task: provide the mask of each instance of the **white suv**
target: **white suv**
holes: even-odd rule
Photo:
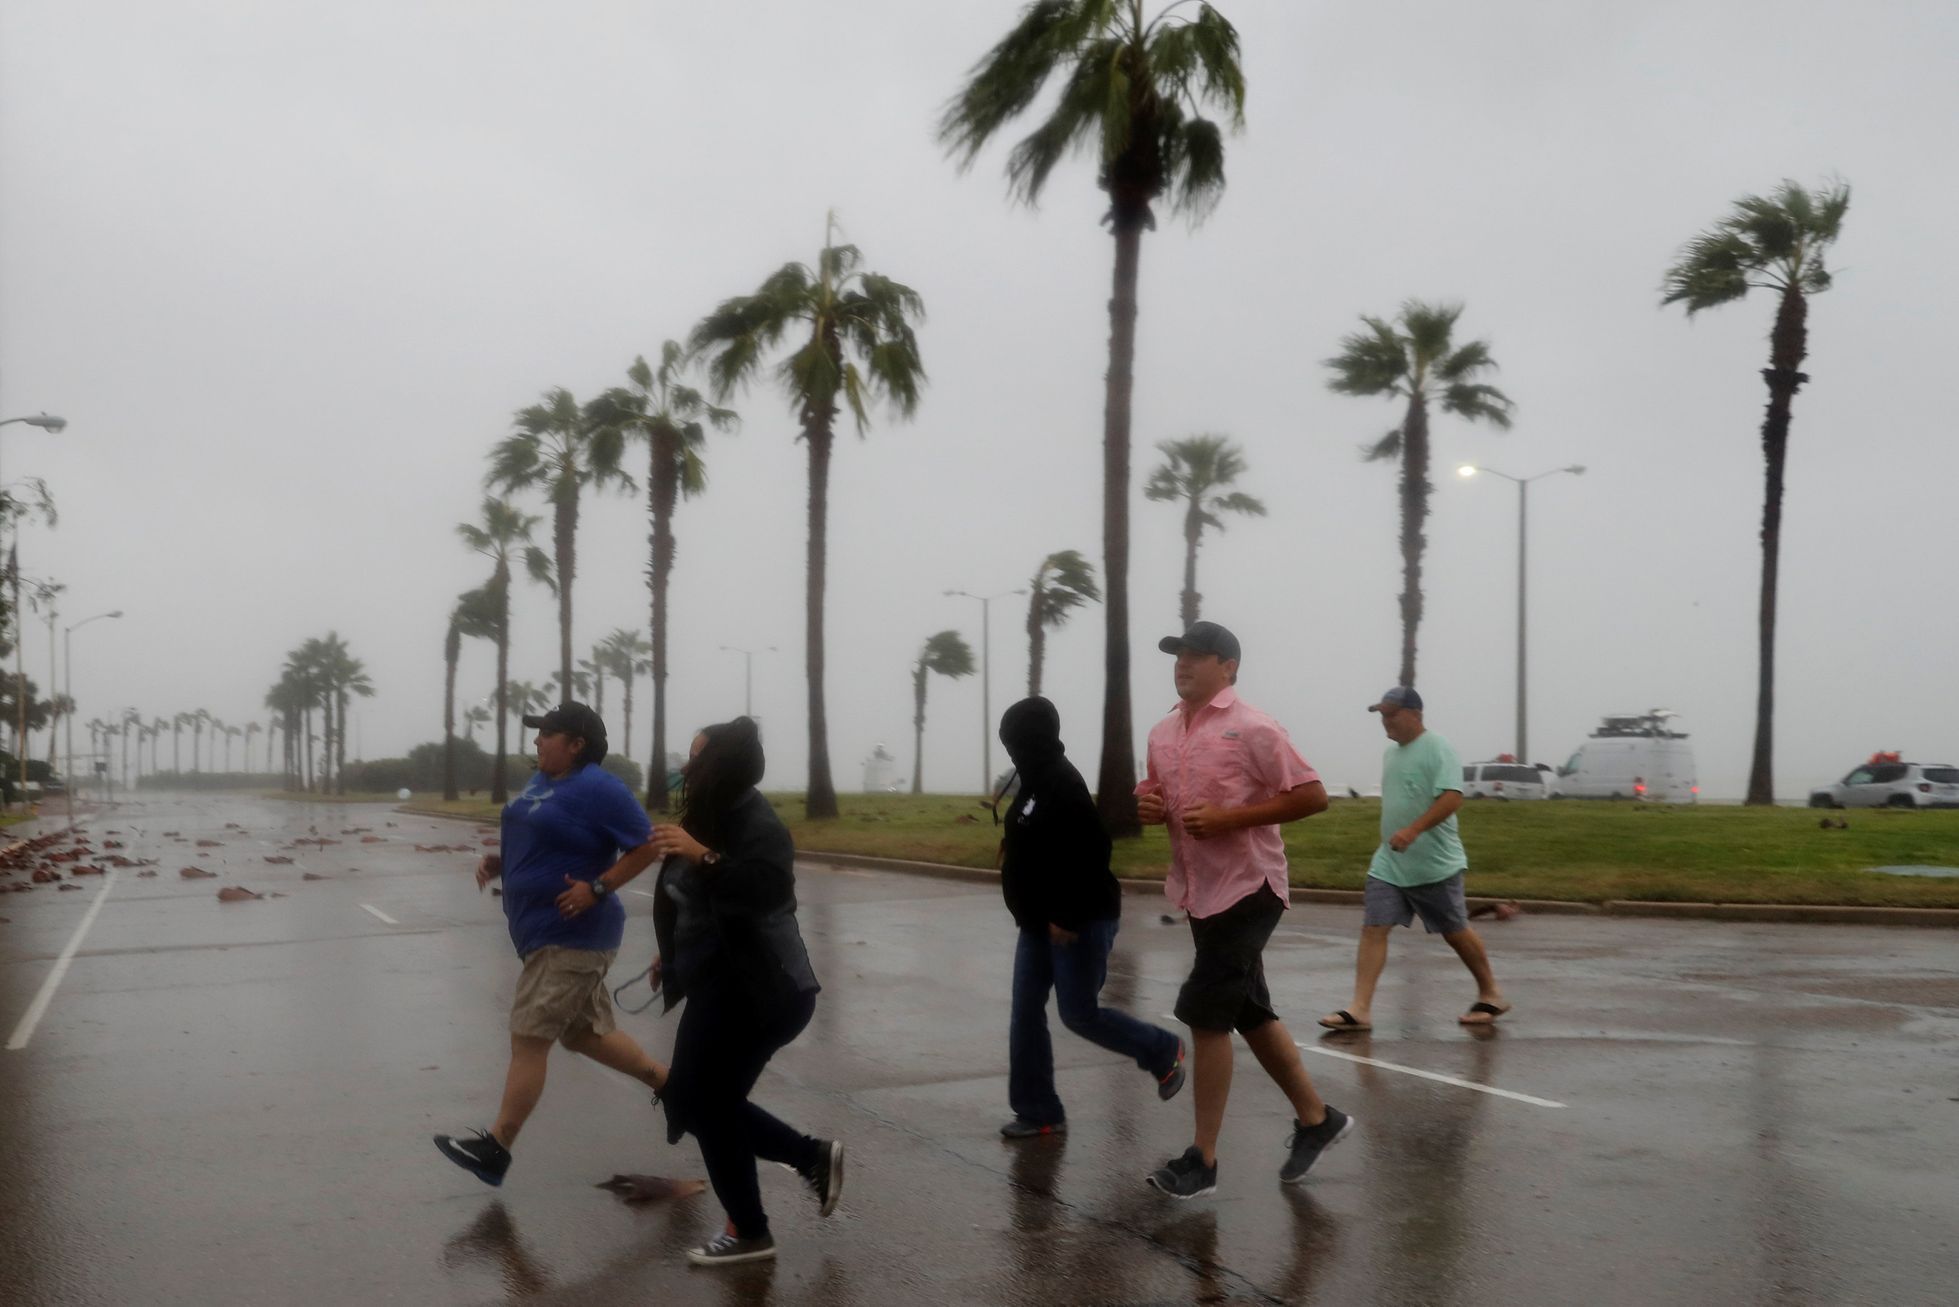
[[[1463,792],[1466,799],[1540,800],[1552,797],[1545,773],[1532,766],[1511,762],[1498,761],[1464,765],[1463,770]]]
[[[1808,805],[1814,808],[1886,807],[1909,808],[1959,807],[1959,766],[1886,761],[1868,763],[1853,770],[1838,782],[1811,791]]]

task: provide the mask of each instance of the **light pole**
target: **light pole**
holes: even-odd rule
[[[1527,493],[1530,482],[1561,474],[1583,475],[1586,469],[1581,465],[1571,465],[1520,478],[1494,469],[1472,465],[1458,467],[1458,475],[1467,479],[1481,473],[1498,476],[1515,484],[1519,490],[1518,513],[1518,568],[1516,691],[1516,756],[1519,764],[1530,766],[1527,738],[1527,698],[1526,681],[1527,659],[1526,625],[1527,609]]]
[[[66,721],[66,760],[64,764],[64,775],[68,823],[71,831],[74,823],[73,804],[74,786],[72,720],[73,716],[72,673],[72,633],[91,622],[104,619],[120,619],[123,615],[121,609],[94,615],[65,628],[63,638],[64,664],[64,692],[72,705]]]
[[[758,653],[778,651],[776,646],[768,646],[754,650],[724,644],[719,646],[720,650],[741,653],[745,661],[744,686],[744,715],[752,717],[752,669],[753,657]]]
[[[1027,594],[1023,588],[990,595],[979,595],[959,589],[948,589],[943,593],[948,597],[964,597],[980,601],[982,608],[982,723],[983,767],[981,794],[991,796],[993,774],[991,769],[990,752],[994,726],[990,708],[990,602],[995,599]]]

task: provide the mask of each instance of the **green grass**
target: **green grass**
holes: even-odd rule
[[[304,803],[337,804],[360,803],[400,803],[396,792],[370,792],[350,793],[342,795],[315,793],[303,791],[269,790],[258,793],[256,797],[273,800],[281,800]]]
[[[1921,864],[1959,866],[1959,811],[1920,812],[1877,810],[1832,814],[1849,818],[1849,830],[1820,830],[1819,813],[1805,809],[1665,806],[1579,802],[1519,803],[1471,802],[1460,819],[1473,895],[1597,902],[1614,899],[1959,908],[1959,880],[1879,875],[1865,869],[1876,865]],[[999,835],[986,809],[968,796],[840,795],[841,818],[816,823],[804,819],[800,794],[769,796],[805,853],[842,853],[992,868]],[[1378,839],[1378,800],[1337,800],[1331,810],[1285,829],[1291,884],[1300,887],[1359,890]],[[1161,878],[1169,860],[1167,837],[1160,827],[1116,846],[1115,868],[1124,877]],[[495,817],[489,802],[415,801],[410,810]]]

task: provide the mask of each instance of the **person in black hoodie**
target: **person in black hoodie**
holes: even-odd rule
[[[685,772],[680,823],[656,826],[652,843],[664,859],[656,883],[654,913],[659,952],[651,970],[669,1011],[685,998],[667,1079],[658,1100],[665,1106],[670,1143],[691,1132],[697,1139],[711,1184],[729,1217],[726,1232],[686,1255],[698,1265],[725,1265],[773,1258],[775,1247],[759,1194],[757,1158],[789,1165],[804,1178],[827,1217],[836,1207],[843,1181],[843,1143],[803,1135],[747,1100],[769,1058],[801,1033],[813,1015],[818,986],[797,924],[791,836],[757,787],[766,763],[756,724],[746,717],[705,729],[695,738]]]
[[[1065,1133],[1065,1112],[1056,1091],[1046,1009],[1051,989],[1064,1027],[1101,1047],[1129,1056],[1158,1082],[1159,1097],[1167,1101],[1184,1085],[1184,1045],[1177,1035],[1098,1003],[1120,917],[1120,889],[1110,868],[1111,843],[1083,778],[1065,756],[1057,709],[1046,698],[1030,697],[1010,706],[1001,718],[1000,737],[1016,769],[1019,789],[1004,819],[1001,889],[1018,929],[1010,1023],[1009,1101],[1015,1116],[1000,1129],[1004,1138],[1015,1139]]]

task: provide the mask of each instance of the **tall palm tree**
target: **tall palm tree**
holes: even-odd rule
[[[131,707],[125,709],[121,719],[123,734],[122,768],[125,790],[129,787],[129,747],[133,739],[137,746],[136,764],[139,772],[141,768],[141,746],[144,718],[139,710]]]
[[[647,577],[650,594],[651,672],[653,683],[653,765],[648,768],[646,806],[653,811],[667,810],[665,753],[669,583],[676,550],[671,520],[678,499],[696,497],[707,486],[703,455],[707,429],[730,430],[740,421],[733,410],[709,403],[702,393],[682,380],[687,357],[678,341],[664,341],[657,370],[640,355],[628,370],[629,387],[609,390],[594,403],[595,417],[647,442],[649,457],[647,476],[650,556]],[[628,682],[626,753],[630,757],[630,686]]]
[[[1183,502],[1185,506],[1183,528],[1186,552],[1180,615],[1186,630],[1199,619],[1200,595],[1196,587],[1196,562],[1204,529],[1224,530],[1223,512],[1262,517],[1267,511],[1261,500],[1239,492],[1216,493],[1233,485],[1247,468],[1241,451],[1221,435],[1200,435],[1158,444],[1166,460],[1153,470],[1145,486],[1145,497],[1156,502]]]
[[[243,729],[237,725],[226,724],[223,729],[225,740],[225,771],[229,773],[232,744],[243,734]]]
[[[581,684],[591,688],[591,705],[603,721],[604,692],[606,667],[602,660],[600,646],[594,645],[591,658],[579,660],[577,668]]]
[[[485,587],[495,625],[496,661],[496,761],[492,770],[491,799],[500,806],[509,799],[504,760],[508,754],[506,727],[510,712],[508,691],[510,631],[510,591],[513,560],[521,557],[532,579],[542,580],[550,574],[549,558],[531,542],[531,533],[540,519],[519,510],[507,500],[487,496],[481,504],[481,522],[458,524],[457,531],[467,548],[491,560],[494,570]]]
[[[191,724],[193,731],[193,771],[201,774],[201,742],[205,728],[215,720],[208,710],[199,708],[191,713]]]
[[[546,392],[542,402],[519,410],[514,417],[516,430],[494,446],[485,486],[510,492],[540,489],[553,507],[553,574],[558,605],[560,644],[560,676],[569,684],[574,662],[572,651],[573,587],[576,574],[576,536],[583,490],[613,485],[629,492],[635,484],[620,466],[624,438],[618,430],[590,420],[569,391],[561,387]]]
[[[1026,626],[1029,643],[1028,696],[1038,696],[1041,692],[1047,630],[1065,625],[1075,609],[1088,602],[1099,602],[1102,596],[1095,580],[1094,566],[1078,551],[1064,550],[1049,555],[1041,563],[1029,584],[1029,602]]]
[[[912,324],[925,314],[922,298],[908,286],[860,269],[861,253],[854,245],[842,244],[834,212],[827,219],[825,243],[814,268],[792,261],[768,276],[754,294],[726,300],[696,326],[689,340],[694,352],[709,354],[708,375],[716,399],[725,400],[763,366],[763,355],[792,333],[796,349],[777,363],[776,373],[798,417],[808,453],[808,528],[806,610],[806,670],[808,682],[809,777],[805,813],[812,818],[836,817],[838,808],[829,759],[825,694],[824,606],[827,564],[827,495],[836,418],[847,405],[861,436],[868,425],[868,403],[883,395],[903,418],[914,414],[925,375]]]
[[[473,744],[473,733],[477,727],[489,724],[493,718],[490,710],[481,704],[473,704],[466,709],[462,716],[463,728],[463,738],[466,743]]]
[[[1050,77],[1059,74],[1062,88],[1051,112],[1008,154],[1007,173],[1013,198],[1034,205],[1056,165],[1070,153],[1094,151],[1115,245],[1104,429],[1105,700],[1097,804],[1113,835],[1138,835],[1130,680],[1128,580],[1131,409],[1141,235],[1156,224],[1152,206],[1167,193],[1171,209],[1199,222],[1221,198],[1225,185],[1223,131],[1242,128],[1245,92],[1237,31],[1212,5],[1175,0],[1149,19],[1140,0],[1037,0],[1025,8],[1017,25],[981,59],[939,120],[939,139],[965,168],[987,143],[1032,106]],[[1218,113],[1223,124],[1203,116],[1207,108]]]
[[[194,722],[194,714],[187,712],[178,712],[172,720],[173,736],[173,770],[180,778],[183,773],[181,765],[181,736],[184,729]]]
[[[226,723],[213,714],[207,724],[213,744],[213,762],[214,770],[218,768],[219,750],[219,744],[226,728]]]
[[[1456,347],[1453,331],[1464,308],[1461,304],[1430,304],[1411,299],[1403,304],[1395,322],[1362,315],[1367,330],[1343,337],[1340,354],[1324,363],[1334,372],[1328,387],[1338,393],[1360,396],[1388,396],[1406,401],[1402,423],[1362,451],[1366,461],[1400,460],[1400,543],[1403,557],[1402,644],[1398,684],[1415,685],[1417,632],[1423,614],[1422,561],[1427,541],[1423,531],[1432,486],[1428,478],[1430,460],[1429,413],[1432,406],[1471,421],[1486,421],[1501,429],[1509,429],[1513,404],[1500,390],[1475,378],[1496,368],[1487,341],[1477,340]]]
[[[1689,315],[1741,299],[1753,288],[1776,293],[1777,310],[1770,338],[1769,366],[1762,372],[1770,396],[1760,433],[1765,462],[1765,490],[1761,532],[1762,564],[1758,618],[1758,693],[1756,726],[1746,804],[1773,804],[1774,663],[1780,535],[1786,458],[1793,397],[1809,377],[1802,369],[1806,358],[1808,298],[1832,286],[1824,256],[1840,234],[1850,199],[1850,187],[1839,181],[1812,192],[1787,179],[1771,196],[1746,196],[1736,202],[1727,217],[1689,242],[1666,274],[1663,304],[1684,303]]]
[[[554,700],[547,690],[527,682],[515,681],[507,686],[508,710],[516,720],[521,735],[522,730],[521,716],[545,711],[554,705]]]
[[[160,736],[171,728],[171,719],[159,716],[152,719],[149,724],[149,734],[151,749],[150,771],[153,774],[160,770],[159,763]],[[72,703],[67,710],[72,711]]]
[[[542,691],[547,707],[568,701],[583,701],[589,698],[591,690],[591,679],[583,670],[574,670],[569,686],[562,682],[557,672],[552,672],[544,678]]]
[[[252,769],[251,758],[254,736],[265,728],[255,720],[247,722],[243,728],[243,738],[242,759],[245,771],[249,775]]]
[[[912,794],[922,794],[922,744],[929,674],[935,673],[956,679],[974,674],[975,666],[972,649],[955,630],[944,630],[929,637],[922,648],[913,670],[915,701],[915,760]]]
[[[324,702],[330,707],[334,729],[329,751],[333,759],[331,793],[345,794],[344,776],[350,695],[370,699],[376,692],[362,660],[352,657],[348,646],[336,633],[330,632],[321,645],[320,667]]]
[[[486,585],[460,595],[451,613],[444,642],[445,674],[444,705],[444,798],[453,801],[460,797],[456,776],[455,689],[462,639],[467,638],[495,640],[498,632],[498,616],[496,600]]]
[[[622,686],[623,708],[623,756],[631,757],[631,735],[633,720],[633,690],[637,677],[650,671],[652,646],[644,634],[625,628],[617,628],[609,635],[602,646],[605,662]],[[649,779],[656,768],[664,778],[663,702],[656,693],[654,768],[649,769]],[[666,811],[665,785],[654,787],[650,778],[646,806],[653,811]]]

